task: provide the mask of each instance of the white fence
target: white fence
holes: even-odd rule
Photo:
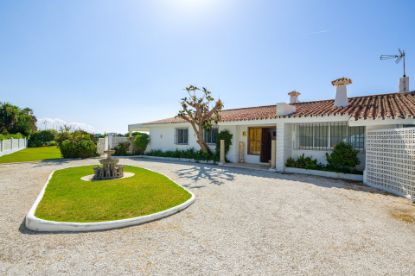
[[[111,135],[109,135],[104,138],[100,138],[98,139],[97,148],[97,152],[99,155],[103,155],[104,151],[108,149],[112,149],[118,145],[118,144],[126,142],[129,142],[129,138],[127,137],[123,137]],[[131,146],[130,149],[131,151]]]
[[[367,135],[365,181],[367,185],[373,186],[392,193],[408,197],[415,199],[415,128],[400,128],[398,129],[390,129],[369,131]]]
[[[0,156],[1,156],[12,153],[19,150],[23,149],[27,147],[27,142],[26,138],[22,138],[20,139],[14,139],[0,140]]]

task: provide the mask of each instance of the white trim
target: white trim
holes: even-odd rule
[[[299,117],[295,117],[279,118],[275,119],[276,122],[291,123],[316,123],[337,122],[346,122],[350,120],[350,116],[344,115],[330,115],[326,116],[315,116]]]
[[[392,119],[363,119],[355,120],[353,116],[347,115],[325,115],[321,116],[315,116],[293,117],[279,117],[271,119],[243,120],[220,122],[219,121],[218,126],[243,125],[263,125],[265,126],[270,125],[274,125],[279,122],[290,123],[303,123],[336,122],[348,122],[350,126],[359,126],[391,124],[415,124],[415,118],[401,119],[402,118]],[[140,130],[144,129],[148,131],[151,127],[160,126],[175,126],[186,125],[189,123],[183,122],[179,122],[177,123],[166,123],[144,124],[134,124],[128,125],[129,131]]]
[[[245,120],[233,121],[219,122],[218,125],[221,126],[240,125],[249,126],[253,125],[264,126],[274,126],[278,120],[279,119],[260,119],[258,120]]]
[[[406,119],[374,119],[358,120],[354,120],[352,117],[349,121],[349,126],[370,126],[387,125],[391,125],[410,124],[415,124],[415,120],[414,118]]]
[[[195,195],[188,189],[178,184],[166,175],[159,173],[147,168],[144,169],[160,174],[166,177],[174,183],[186,191],[191,194],[191,198],[181,204],[159,212],[148,215],[142,216],[119,220],[98,222],[83,223],[73,222],[64,222],[52,221],[41,219],[35,216],[35,212],[44,195],[47,187],[53,175],[56,170],[51,173],[48,178],[46,183],[36,199],[33,205],[26,216],[25,221],[25,225],[29,230],[44,232],[81,232],[107,230],[119,228],[141,224],[160,219],[177,213],[191,205],[195,200]]]

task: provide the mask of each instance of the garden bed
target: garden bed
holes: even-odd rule
[[[93,171],[93,166],[84,166],[59,170],[52,173],[47,183],[26,218],[26,225],[29,229],[41,231],[84,231],[110,229],[143,223],[173,214],[189,206],[194,200],[193,194],[163,175],[141,168],[129,166],[124,167],[126,172],[134,173],[134,176],[128,178],[96,181],[85,181],[80,179]]]
[[[212,160],[200,160],[188,158],[167,157],[158,156],[146,155],[136,155],[136,157],[138,157],[148,159],[166,161],[171,161],[176,162],[174,161],[186,162],[190,162],[206,164],[214,164],[218,163]]]

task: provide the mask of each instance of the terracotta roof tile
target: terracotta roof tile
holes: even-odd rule
[[[320,116],[342,115],[346,115],[350,116],[356,120],[361,119],[373,119],[380,118],[382,119],[389,118],[393,119],[398,118],[415,118],[415,92],[408,93],[397,93],[373,95],[368,96],[354,97],[349,98],[349,103],[347,107],[334,107],[334,100],[329,100],[309,102],[304,102],[295,104],[296,108],[296,112],[285,117],[297,117]]]
[[[295,103],[296,109],[295,113],[285,116],[279,117],[300,117],[321,116],[348,115],[356,120],[363,119],[389,118],[393,119],[398,118],[415,118],[415,91],[407,93],[395,93],[353,97],[349,97],[349,105],[346,107],[334,107],[334,100],[328,100],[304,102]],[[224,122],[234,121],[257,120],[272,119],[277,117],[276,109],[276,105],[269,105],[267,106],[262,106],[242,108],[230,109],[223,110],[221,115]],[[178,123],[185,121],[177,117],[174,117],[146,123],[144,124],[155,124]]]

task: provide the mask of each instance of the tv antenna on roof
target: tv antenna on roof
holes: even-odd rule
[[[403,61],[403,76],[406,77],[406,73],[405,56],[405,51],[400,49],[398,49],[399,53],[399,55],[382,55],[380,56],[380,60],[384,60],[395,59],[395,63],[398,64],[402,59]]]

